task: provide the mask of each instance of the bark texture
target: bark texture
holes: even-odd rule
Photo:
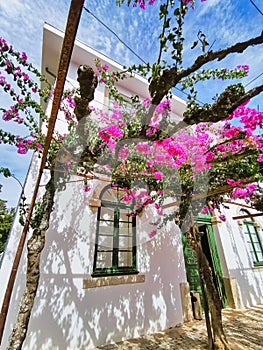
[[[208,260],[204,252],[203,252],[201,244],[197,237],[196,230],[194,226],[191,229],[191,238],[190,243],[195,252],[197,259],[199,268],[199,272],[201,281],[202,291],[204,299],[205,309],[206,322],[208,335],[208,341],[209,349],[214,350],[231,350],[231,348],[227,341],[227,339],[224,332],[222,320],[222,308],[221,301],[216,288],[213,280],[212,273]]]
[[[249,47],[251,46],[258,45],[263,43],[263,32],[257,37],[253,38],[246,41],[237,43],[231,46],[221,50],[215,51],[210,51],[204,54],[199,56],[191,66],[186,69],[179,70],[175,67],[168,69],[164,70],[161,75],[157,76],[156,78],[151,81],[149,89],[150,93],[153,98],[152,104],[156,105],[159,104],[163,98],[169,91],[173,87],[174,87],[184,78],[189,76],[207,63],[216,60],[220,61],[232,53],[241,53]]]
[[[17,320],[10,338],[8,350],[17,350],[22,349],[22,346],[27,333],[28,325],[36,294],[39,282],[40,274],[40,261],[41,253],[45,245],[45,240],[46,232],[49,227],[49,222],[54,202],[55,189],[54,182],[54,171],[51,171],[51,176],[45,188],[45,192],[41,204],[42,208],[41,211],[43,214],[39,223],[39,227],[35,228],[32,235],[27,244],[28,253],[27,258],[27,265],[26,284],[19,310]]]

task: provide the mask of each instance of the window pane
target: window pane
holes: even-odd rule
[[[114,218],[114,208],[105,207],[101,207],[100,212],[100,220],[112,220],[113,222]]]
[[[103,222],[100,222],[99,233],[101,235],[113,235],[114,223],[114,222],[107,221],[105,222],[101,221]]]
[[[112,249],[113,245],[113,236],[99,236],[98,239],[98,250],[107,250]]]
[[[114,203],[116,202],[117,194],[117,189],[113,187],[109,188],[108,189],[108,190],[104,192],[102,197],[102,201],[106,201]]]
[[[119,248],[122,249],[131,249],[132,247],[132,236],[120,236],[119,239]]]
[[[254,245],[255,250],[259,252],[261,250],[261,246],[260,246],[259,242],[255,242]]]
[[[258,262],[263,262],[263,254],[262,250],[261,250],[257,252]]]
[[[120,221],[126,222],[130,222],[131,220],[132,219],[128,216],[127,215],[128,211],[125,207],[125,210],[124,208],[120,208]]]
[[[256,231],[254,226],[253,225],[249,225],[249,227],[248,227],[251,234],[256,234]]]
[[[252,255],[253,262],[257,262],[257,258],[255,252],[253,252],[255,251],[251,252],[251,257]]]
[[[127,228],[126,226],[126,228],[122,228],[122,226],[119,230],[119,233],[120,237],[123,236],[128,236],[132,238],[133,236],[133,229],[131,225]]]
[[[251,241],[247,241],[248,246],[250,251],[253,251],[253,247]]]
[[[255,226],[253,218],[248,218],[243,221],[244,224],[243,227],[244,232],[246,236],[246,239],[249,252],[252,258],[254,263],[260,262],[263,261],[263,254],[262,247],[259,240],[258,232]],[[249,212],[245,211],[246,210],[241,210],[241,215],[249,215]]]
[[[244,232],[249,238],[249,233],[246,226],[244,228]]]
[[[101,268],[110,268],[112,265],[112,252],[98,252],[97,255],[97,262],[96,267],[100,269]]]
[[[128,252],[125,252],[119,251],[119,267],[130,266],[132,266],[132,251]]]

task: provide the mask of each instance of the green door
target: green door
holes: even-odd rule
[[[196,224],[201,235],[201,240],[202,248],[209,262],[212,272],[214,283],[217,289],[223,307],[227,307],[227,300],[225,291],[224,287],[222,271],[220,262],[217,250],[215,238],[211,222],[211,217],[208,215],[199,215],[196,220]],[[197,262],[195,254],[191,248],[188,244],[185,237],[183,235],[183,246],[185,261],[187,278],[189,285],[191,291],[197,291],[201,294],[201,287],[200,282]]]
[[[186,271],[187,276],[187,280],[189,284],[190,291],[194,291],[199,293],[201,296],[201,288],[199,276],[198,266],[196,256],[194,252],[190,246],[189,245],[185,236],[183,235],[182,234],[183,248]]]

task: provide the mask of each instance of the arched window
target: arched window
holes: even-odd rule
[[[260,234],[257,229],[254,220],[250,217],[243,219],[243,228],[245,235],[250,254],[253,260],[254,265],[263,265],[263,251],[262,242],[260,238]],[[243,209],[240,212],[241,215],[250,215],[250,213]]]
[[[130,274],[139,273],[136,269],[136,218],[126,215],[131,212],[132,206],[124,202],[123,199],[125,192],[119,188],[108,185],[102,191],[100,195],[101,206],[98,210],[95,248],[93,272],[92,277],[112,275]]]

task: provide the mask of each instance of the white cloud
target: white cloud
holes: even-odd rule
[[[14,17],[25,10],[25,6],[26,7],[24,2],[20,0],[2,0],[0,3],[0,10],[4,12],[4,15],[6,15],[10,17]]]

